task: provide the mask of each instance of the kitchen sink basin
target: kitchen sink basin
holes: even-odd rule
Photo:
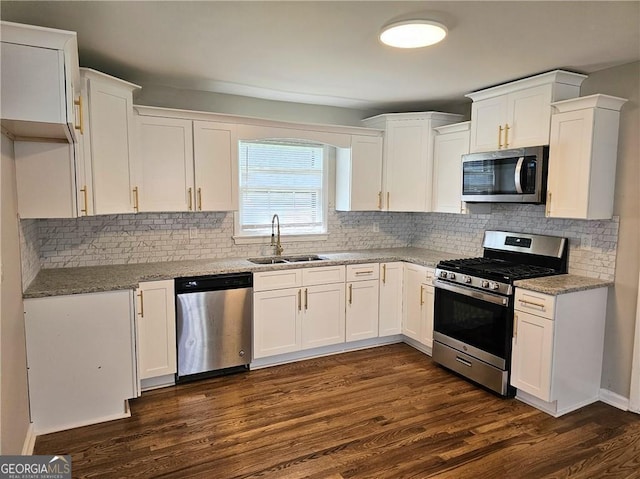
[[[324,258],[317,255],[298,255],[296,256],[285,256],[281,257],[279,256],[265,257],[253,258],[249,258],[248,261],[255,264],[265,265],[274,264],[296,263],[303,262],[307,262],[323,260]]]

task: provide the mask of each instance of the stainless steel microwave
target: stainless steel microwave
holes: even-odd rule
[[[544,203],[546,199],[546,190],[548,151],[548,146],[542,146],[467,154],[462,156],[462,200],[466,202],[487,202]]]

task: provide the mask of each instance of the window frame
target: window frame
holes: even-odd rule
[[[329,185],[329,177],[330,161],[333,156],[332,150],[332,146],[327,144],[302,138],[298,139],[277,139],[276,141],[280,140],[284,143],[307,145],[321,146],[323,150],[322,191],[322,200],[321,204],[323,216],[323,231],[315,233],[300,233],[288,234],[282,231],[281,238],[289,242],[320,241],[328,240],[329,206],[329,196],[331,192]],[[259,244],[270,243],[271,239],[271,232],[255,234],[248,234],[242,230],[240,223],[240,214],[241,202],[239,197],[238,200],[238,210],[233,212],[234,222],[233,241],[237,244]],[[240,141],[267,142],[274,139],[268,139],[267,138],[254,140],[244,139],[238,139],[238,152],[240,149]],[[238,155],[237,167],[238,173],[238,196],[242,194],[240,186],[240,160]]]

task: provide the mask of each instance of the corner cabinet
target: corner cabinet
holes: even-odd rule
[[[76,127],[79,127],[75,106],[80,90],[77,37],[75,32],[54,29],[2,21],[0,25],[2,32],[1,55],[1,82],[2,126],[14,136],[15,140],[36,139],[40,141],[55,140],[71,143],[76,142]]]
[[[511,384],[518,389],[517,398],[556,417],[597,401],[599,397],[603,355],[607,294],[607,288],[600,288],[552,296],[516,287],[515,302],[513,344],[511,368]]]
[[[412,264],[405,264],[404,275],[403,312],[402,334],[413,340],[410,344],[431,355],[433,336],[434,290],[432,283],[435,269]]]
[[[237,142],[236,125],[211,121],[195,120],[182,110],[172,110],[150,107],[136,106],[136,127],[138,142],[138,151],[135,164],[135,181],[140,210],[145,212],[230,211],[237,209]]]
[[[619,119],[620,109],[627,100],[606,95],[598,94],[554,103],[554,108],[558,111],[552,116],[546,211],[546,217],[588,219],[610,219],[613,214],[614,195],[616,172]]]
[[[548,144],[552,110],[551,102],[577,97],[580,92],[580,85],[587,76],[560,70],[545,73],[465,95],[473,100],[471,113],[470,152],[490,151]]]
[[[382,209],[382,188],[383,146],[381,133],[377,136],[351,135],[351,148],[337,148],[336,157],[336,211],[378,211]]]
[[[177,369],[174,280],[164,280],[140,283],[136,293],[136,312],[138,367],[139,379],[143,380],[176,373]]]
[[[135,339],[133,315],[133,294],[131,290],[26,299],[24,301],[27,360],[31,417],[37,435],[86,425],[128,416],[126,400],[138,396],[135,360]]]
[[[431,212],[433,160],[433,150],[434,128],[462,120],[462,115],[436,112],[385,114],[363,120],[364,124],[368,127],[383,129],[385,133],[383,160],[383,183],[381,199],[382,210],[389,211],[422,212]]]

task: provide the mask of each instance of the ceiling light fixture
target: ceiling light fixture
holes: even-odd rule
[[[396,22],[386,25],[382,30],[379,37],[381,42],[387,45],[398,48],[419,48],[435,44],[443,40],[447,34],[447,28],[442,24],[438,22],[430,20],[408,20],[406,21]]]

